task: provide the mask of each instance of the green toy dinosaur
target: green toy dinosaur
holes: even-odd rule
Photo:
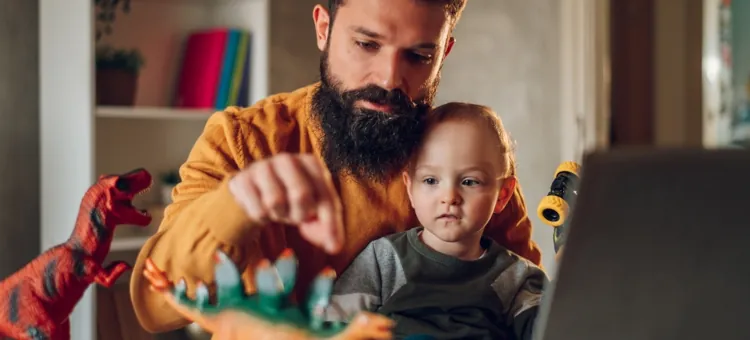
[[[216,314],[229,309],[239,310],[274,324],[285,324],[305,331],[315,337],[331,337],[345,331],[346,323],[338,323],[323,322],[324,310],[329,303],[336,272],[329,268],[324,269],[313,282],[306,303],[298,305],[291,304],[290,297],[296,281],[297,260],[291,249],[287,249],[279,257],[272,266],[267,259],[260,263],[257,268],[255,278],[257,285],[257,292],[248,296],[242,282],[240,273],[231,259],[223,252],[217,250],[214,282],[216,286],[216,305],[210,304],[208,288],[203,284],[199,284],[196,289],[195,300],[191,300],[186,294],[187,286],[184,280],[179,281],[172,290],[172,294],[177,302],[184,306],[198,310],[205,315]]]

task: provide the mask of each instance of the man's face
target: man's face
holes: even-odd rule
[[[321,88],[314,97],[313,110],[320,120],[324,134],[323,143],[324,158],[333,172],[346,171],[372,179],[383,179],[398,172],[418,143],[423,128],[421,120],[434,98],[439,80],[440,68],[454,41],[449,38],[451,19],[443,7],[413,0],[347,0],[337,9],[333,23],[324,7],[316,6],[313,15],[315,22],[318,45],[323,52],[321,59]]]

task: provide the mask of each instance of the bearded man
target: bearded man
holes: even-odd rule
[[[425,116],[434,99],[443,62],[455,43],[452,33],[467,0],[330,0],[328,8],[318,5],[312,11],[318,47],[321,51],[321,81],[291,92],[273,95],[247,108],[231,107],[212,116],[180,171],[182,182],[173,190],[173,203],[167,207],[159,231],[141,248],[131,281],[131,296],[137,317],[144,328],[154,333],[178,328],[190,322],[167,303],[162,295],[150,290],[148,281],[142,275],[147,257],[171,280],[185,279],[191,297],[198,281],[212,282],[215,250],[222,249],[243,270],[248,289],[253,290],[252,269],[263,258],[274,258],[285,248],[292,248],[299,259],[297,295],[304,292],[314,275],[327,265],[340,273],[369,242],[387,234],[405,230],[418,225],[399,174],[420,140]],[[530,239],[531,228],[521,192],[518,188],[505,210],[492,218],[485,233],[502,245],[537,264],[542,260],[538,246]]]

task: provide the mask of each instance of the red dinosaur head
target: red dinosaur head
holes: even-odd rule
[[[149,172],[144,169],[140,168],[124,174],[118,175],[104,175],[100,177],[97,185],[103,192],[98,193],[105,199],[96,201],[106,206],[99,208],[109,211],[107,219],[110,225],[128,224],[139,225],[148,225],[151,221],[151,217],[146,210],[141,210],[134,207],[132,201],[135,196],[149,189],[152,183],[152,177]]]

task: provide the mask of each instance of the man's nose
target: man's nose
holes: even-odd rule
[[[378,85],[389,91],[396,89],[400,89],[405,92],[404,83],[403,61],[399,54],[400,53],[382,53],[383,59],[382,57],[378,81]]]

